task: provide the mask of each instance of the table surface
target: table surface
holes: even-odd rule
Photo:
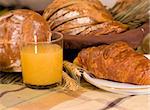
[[[137,96],[129,95],[124,95],[116,94],[104,91],[93,86],[87,83],[84,83],[82,88],[77,91],[72,92],[74,91],[65,90],[60,87],[58,87],[46,90],[37,90],[28,88],[22,85],[2,84],[0,84],[0,110],[150,110],[150,95],[141,95]]]

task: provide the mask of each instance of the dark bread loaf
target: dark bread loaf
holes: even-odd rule
[[[9,70],[12,72],[21,70],[20,65],[20,51],[21,41],[25,41],[25,42],[29,41],[33,41],[34,36],[35,34],[38,38],[38,41],[45,41],[48,39],[49,35],[49,30],[47,22],[44,19],[44,18],[34,11],[28,10],[18,9],[20,10],[14,10],[5,14],[6,15],[0,16],[0,71],[4,71]]]

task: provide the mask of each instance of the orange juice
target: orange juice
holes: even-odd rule
[[[35,45],[28,45],[22,48],[21,53],[22,70],[23,74],[23,80],[25,84],[38,85],[38,86],[49,85],[56,83],[61,81],[62,77],[63,59],[63,50],[59,45],[55,44],[38,44],[36,48]],[[36,51],[35,53],[35,48],[37,49]]]

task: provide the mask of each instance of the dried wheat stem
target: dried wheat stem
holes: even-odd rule
[[[63,89],[72,90],[70,91],[75,91],[79,89],[80,87],[76,81],[70,77],[67,73],[63,71]]]

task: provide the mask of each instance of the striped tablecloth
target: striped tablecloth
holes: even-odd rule
[[[18,85],[4,84],[0,84],[0,110],[150,110],[150,95],[141,95],[137,96],[129,95],[121,95],[108,92],[96,88],[86,83],[85,83],[83,88],[75,92],[64,90],[60,87],[55,88],[47,90],[38,90],[30,89],[24,86]]]

